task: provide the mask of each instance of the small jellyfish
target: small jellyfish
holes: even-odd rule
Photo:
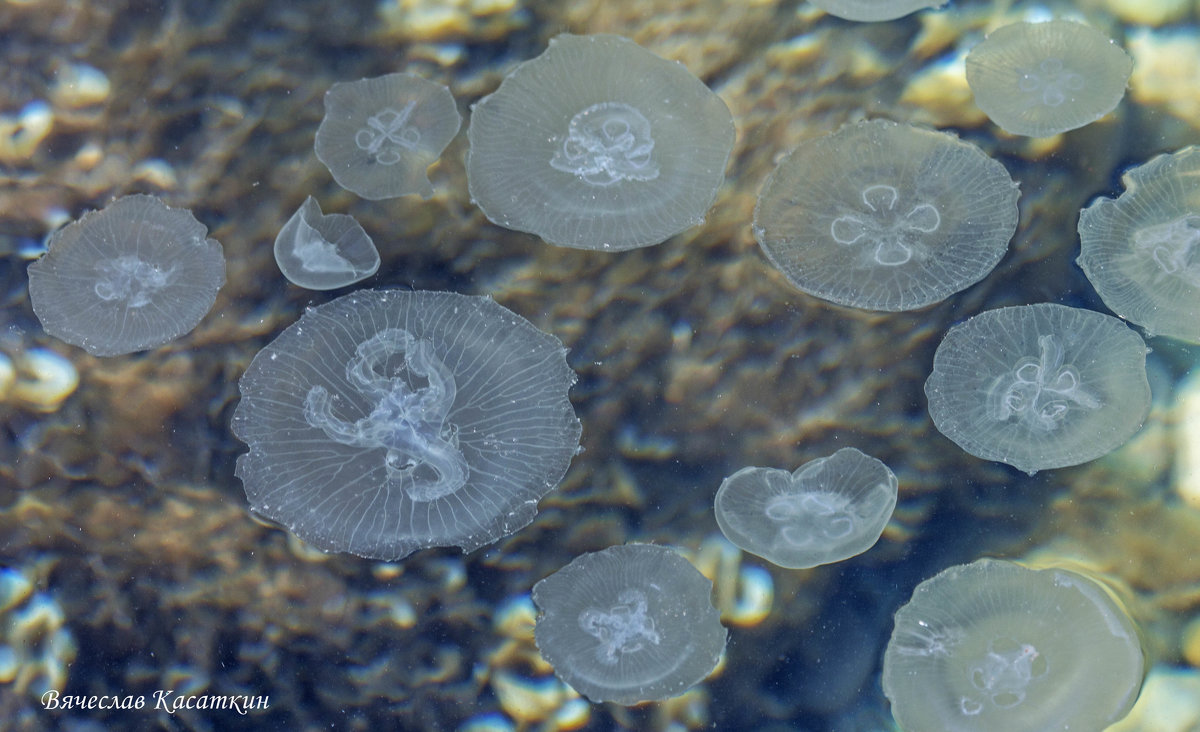
[[[239,383],[241,399],[231,421],[234,434],[251,448],[235,466],[254,512],[285,527],[316,548],[394,561],[426,547],[457,546],[469,552],[524,527],[535,517],[537,501],[559,483],[579,445],[580,426],[566,393],[575,380],[560,341],[488,298],[433,292],[365,289],[310,309],[255,356]]]
[[[801,291],[838,304],[874,310],[896,311],[917,309],[936,303],[985,277],[1001,259],[1016,228],[1018,188],[1003,166],[974,146],[948,134],[882,120],[845,125],[835,133],[803,143],[780,163],[764,184],[755,210],[754,233],[768,259]]]
[[[726,643],[727,634],[711,601],[713,584],[680,555],[669,548],[646,544],[627,544],[579,556],[563,568],[535,584],[531,595],[540,612],[535,628],[535,640],[542,655],[563,681],[593,702],[613,702],[624,705],[676,697],[708,676],[715,668]]]
[[[895,627],[884,654],[882,684],[896,720],[903,729],[990,732],[1045,732],[1049,730],[1102,730],[1126,715],[1136,700],[1143,680],[1145,664],[1136,625],[1102,585],[1076,572],[1057,568],[1033,570],[1009,561],[984,559],[949,568],[916,586],[910,601],[896,612]]]
[[[207,229],[186,210],[170,208],[156,197],[138,194],[118,198],[102,210],[90,212],[51,235],[47,254],[28,267],[30,301],[46,333],[98,356],[114,356],[158,347],[191,331],[211,308],[225,279],[225,264],[221,244],[207,236]]]
[[[1145,367],[1147,349],[1141,337],[1115,318],[1096,312],[1052,304],[1037,304],[988,310],[950,329],[935,353],[932,373],[924,385],[932,420],[939,431],[976,457],[1004,462],[1032,475],[1035,471],[1080,464],[1105,455],[1125,443],[1140,428],[1150,409],[1150,393]]]
[[[999,28],[971,50],[966,59],[966,77],[979,108],[995,123],[1010,134],[1038,137],[1047,137],[1087,125],[1112,111],[1122,99],[1132,70],[1133,58],[1103,34],[1088,26],[1064,20],[1038,23],[1021,22]]]
[[[448,87],[411,74],[394,73],[360,81],[335,83],[325,95],[325,115],[316,133],[315,153],[342,187],[366,199],[378,200],[414,194],[428,199],[434,191],[425,173],[458,132],[462,121]]]
[[[943,6],[948,0],[810,0],[811,4],[830,14],[843,19],[864,22],[893,20],[926,8],[935,8]]]
[[[471,197],[494,224],[536,235],[551,243],[569,247],[615,251],[653,245],[703,221],[721,185],[734,138],[733,118],[722,100],[680,64],[660,58],[623,37],[603,34],[586,36],[560,35],[550,41],[547,51],[515,68],[494,93],[474,105],[468,137],[467,173]]]
[[[1189,147],[1167,155],[1160,155],[1124,174],[1125,192],[1116,199],[1099,199],[1081,212],[1078,227],[1082,248],[1077,261],[1107,306],[1116,314],[1145,328],[1151,334],[1161,334],[1200,344],[1200,318],[1196,317],[1196,303],[1200,301],[1200,184],[1200,147]]]
[[[279,232],[274,245],[275,260],[284,276],[295,285],[313,290],[330,290],[356,283],[374,274],[380,265],[379,255],[370,237],[353,217],[342,214],[324,215],[315,199],[310,195]]]
[[[810,461],[791,473],[784,470],[755,467],[743,468],[724,480],[715,497],[715,516],[721,531],[734,544],[779,566],[792,569],[804,569],[840,561],[865,552],[878,540],[896,505],[898,492],[897,478],[886,465],[854,448],[842,448],[832,455]]]

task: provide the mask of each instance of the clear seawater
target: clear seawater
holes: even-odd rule
[[[961,2],[880,24],[838,21],[801,2],[695,0],[468,2],[265,0],[0,0],[0,351],[15,365],[52,351],[80,377],[62,401],[6,390],[0,416],[0,730],[635,729],[892,730],[879,676],[892,616],[918,583],[948,566],[986,556],[1088,565],[1124,592],[1156,671],[1197,683],[1184,654],[1187,624],[1200,614],[1200,510],[1182,500],[1182,457],[1197,436],[1183,407],[1197,348],[1152,336],[1148,367],[1155,404],[1143,430],[1116,453],[1085,465],[1029,475],[967,455],[932,427],[922,389],[936,346],[948,327],[988,308],[1045,301],[1108,312],[1075,263],[1077,211],[1098,196],[1119,196],[1123,170],[1200,140],[1196,78],[1167,73],[1200,56],[1199,8],[1144,22],[1116,18],[1105,2],[1066,4]],[[530,526],[476,553],[430,549],[393,563],[319,553],[252,517],[233,463],[246,448],[229,431],[239,377],[254,354],[305,310],[353,289],[312,293],[287,284],[271,256],[276,232],[309,194],[327,211],[355,215],[381,248],[382,267],[360,287],[390,286],[489,295],[563,341],[579,380],[570,393],[583,427],[582,450]],[[563,249],[489,223],[469,200],[463,163],[470,106],[559,32],[625,34],[657,54],[681,61],[727,102],[739,131],[725,183],[705,223],[653,247],[614,254]],[[755,196],[777,159],[802,141],[873,116],[950,130],[1002,162],[1021,187],[1020,224],[1006,256],[985,280],[923,311],[887,315],[835,307],[794,290],[763,256],[750,229]],[[580,702],[542,663],[532,642],[530,587],[578,555],[633,540],[674,546],[714,578],[731,638],[716,673],[680,700],[628,709]],[[44,334],[27,298],[26,268],[55,228],[126,193],[151,193],[192,212],[224,246],[228,280],[213,309],[193,333],[154,351],[99,360]],[[900,479],[900,505],[878,545],[858,558],[811,570],[783,570],[723,543],[711,510],[721,479],[748,465],[792,469],[849,444],[885,461]],[[1103,30],[1156,72],[1138,76],[1113,115],[1047,142],[1006,136],[975,110],[961,77],[961,55],[998,24],[1065,14]],[[465,126],[430,172],[435,196],[368,202],[338,188],[312,151],[330,84],[405,70],[450,86]],[[47,708],[51,688],[62,698],[143,701],[143,709]],[[269,699],[268,709],[161,708],[185,698],[194,707],[244,697]],[[1139,730],[1181,729],[1152,714]],[[769,585],[770,607],[752,600]]]

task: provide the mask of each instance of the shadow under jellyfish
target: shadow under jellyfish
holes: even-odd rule
[[[564,34],[552,39],[546,52],[516,68],[495,91],[474,105],[468,135],[467,174],[471,198],[494,224],[539,236],[550,243],[574,248],[617,251],[653,245],[703,221],[721,186],[735,133],[732,117],[724,102],[680,63],[666,60],[619,36],[603,34],[583,36]]]
[[[537,501],[558,484],[578,449],[581,427],[566,394],[576,379],[560,341],[489,298],[438,292],[365,289],[311,309],[255,356],[239,383],[242,397],[231,422],[234,434],[250,446],[236,466],[254,513],[285,527],[316,548],[393,561],[422,548],[453,545],[469,552],[525,527],[536,514]]]

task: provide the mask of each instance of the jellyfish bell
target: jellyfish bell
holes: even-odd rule
[[[564,682],[593,702],[612,702],[627,705],[676,697],[708,676],[715,668],[726,643],[727,634],[711,601],[713,584],[680,555],[669,548],[646,544],[627,544],[579,556],[563,568],[535,584],[531,595],[540,612],[535,627],[535,640],[542,655]]]
[[[154,196],[138,194],[118,198],[100,211],[92,211],[51,235],[47,253],[28,267],[30,301],[46,333],[98,356],[114,356],[158,347],[190,332],[210,310],[225,279],[225,264],[221,244],[207,236],[207,228],[193,217],[190,211],[171,208]]]
[[[1150,409],[1150,392],[1145,366],[1147,347],[1140,336],[1114,317],[1091,311],[1046,303],[988,310],[950,329],[935,353],[932,372],[924,387],[932,420],[939,431],[975,457],[1004,462],[1032,475],[1039,470],[1070,466],[1094,460],[1118,448],[1139,430]]]
[[[999,28],[971,50],[966,57],[966,77],[979,108],[995,123],[1009,133],[1034,137],[1046,137],[1087,125],[1113,111],[1122,99],[1132,71],[1133,59],[1104,34],[1086,25],[1064,19],[1038,23],[1020,22]]]
[[[1081,212],[1078,227],[1082,247],[1077,262],[1105,303],[1115,314],[1144,327],[1151,334],[1160,334],[1200,344],[1200,320],[1196,316],[1195,304],[1200,300],[1200,184],[1200,147],[1189,147],[1170,154],[1161,155],[1124,173],[1125,192],[1116,199],[1100,198]]]
[[[316,133],[314,148],[318,158],[329,170],[339,185],[365,199],[378,200],[414,194],[428,199],[434,191],[425,173],[459,131],[462,121],[448,87],[412,74],[394,73],[378,77],[334,84],[325,95],[325,115]]]
[[[780,162],[764,184],[755,210],[754,233],[767,258],[801,291],[840,305],[883,311],[914,310],[936,303],[985,277],[1001,259],[1016,228],[1018,188],[1003,166],[974,146],[948,134],[882,120],[848,124],[832,134],[805,142]]]
[[[1101,730],[1125,716],[1136,701],[1146,669],[1137,627],[1117,601],[1097,582],[1070,570],[1054,568],[1035,570],[1007,561],[984,559],[968,564],[951,567],[917,586],[910,601],[895,614],[895,627],[884,654],[882,684],[896,720],[904,730],[1043,732],[1050,730]]]
[[[282,228],[276,238],[274,248],[276,262],[286,279],[298,286],[314,290],[327,290],[347,286],[373,275],[378,269],[380,262],[379,254],[368,234],[353,217],[342,214],[323,214],[318,203],[311,195],[305,201]]]
[[[813,5],[830,14],[843,19],[863,22],[884,21],[897,19],[923,9],[942,7],[948,0],[809,0]]]
[[[552,39],[546,52],[518,66],[493,93],[474,105],[468,135],[467,175],[471,197],[493,224],[537,235],[551,243],[569,247],[615,251],[653,245],[703,221],[717,194],[734,141],[733,118],[722,100],[678,62],[664,60],[623,37],[604,34],[581,36],[563,34]]]
[[[716,519],[723,534],[734,544],[781,567],[803,569],[836,562],[861,554],[876,543],[894,510],[898,494],[898,483],[894,474],[880,461],[854,448],[842,448],[832,455],[811,461],[791,473],[783,470],[754,467],[741,469],[724,480],[716,495],[714,506]]]
[[[488,298],[424,291],[364,290],[310,309],[255,356],[239,383],[241,398],[232,418],[233,433],[250,447],[235,466],[253,511],[324,551],[340,551],[392,561],[426,547],[457,546],[469,552],[524,527],[535,517],[537,501],[559,483],[579,445],[580,425],[566,393],[575,380],[560,341]]]

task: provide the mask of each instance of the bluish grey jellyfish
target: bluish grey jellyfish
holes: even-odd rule
[[[784,470],[755,467],[743,468],[724,480],[715,497],[715,516],[721,531],[732,543],[781,567],[801,569],[837,562],[861,554],[876,543],[896,506],[899,484],[891,470],[880,461],[854,448],[842,448],[832,455],[810,461],[791,473]]]
[[[1044,137],[1079,128],[1097,120],[1114,110],[1123,97],[1132,69],[1132,58],[1104,34],[1088,26],[1064,20],[1038,23],[1019,22],[996,29],[966,56],[966,76],[978,107],[997,125],[1011,134]]]
[[[461,120],[454,99],[447,87],[412,74],[394,73],[374,78],[335,83],[325,95],[325,115],[316,133],[315,152],[340,186],[366,199],[378,200],[414,194],[428,199],[434,191],[425,173],[460,130]]]
[[[251,448],[236,464],[253,512],[283,526],[316,548],[393,561],[426,547],[457,546],[468,552],[517,531],[534,519],[537,501],[559,483],[578,447],[581,428],[566,393],[575,380],[560,341],[488,298],[422,291],[363,290],[311,309],[256,355],[240,381],[241,400],[232,417],[232,432]]]
[[[468,136],[467,172],[471,197],[494,224],[533,234],[554,244],[585,249],[623,250],[656,244],[703,221],[716,196],[734,140],[733,118],[722,100],[678,62],[664,60],[623,37],[602,34],[586,36],[562,35],[555,37],[543,54],[518,66],[493,93],[474,105]]]
[[[1037,732],[1104,729],[1126,715],[1138,697],[1146,667],[1137,628],[1121,605],[1098,583],[1074,571],[1054,568],[1035,571],[1007,561],[984,559],[949,568],[917,586],[910,601],[895,614],[895,628],[884,654],[882,684],[900,728],[914,732],[929,730],[952,732]]]
[[[680,695],[712,673],[725,647],[727,634],[711,601],[712,583],[674,550],[649,544],[627,544],[579,556],[563,568],[535,584],[531,595],[540,612],[535,628],[535,640],[542,655],[563,681],[593,702],[613,702],[625,705],[661,700]]]
[[[1123,178],[1126,190],[1118,199],[1099,199],[1082,211],[1078,228],[1083,249],[1077,261],[1107,306],[1116,314],[1146,328],[1150,334],[1161,334],[1200,344],[1200,324],[1196,304],[1200,302],[1200,148],[1189,147],[1168,155],[1161,155],[1127,172]]]
[[[279,232],[274,243],[275,260],[284,276],[295,285],[314,290],[328,290],[346,286],[362,280],[374,274],[380,265],[380,257],[370,237],[353,217],[342,214],[323,214],[316,200],[310,195]]]
[[[864,22],[893,20],[905,16],[922,9],[941,7],[948,0],[809,0],[813,5],[834,16],[848,20]]]
[[[1016,228],[1018,190],[1005,168],[974,146],[948,134],[882,120],[848,124],[831,135],[807,141],[781,161],[764,185],[755,210],[754,233],[768,259],[800,290],[837,304],[882,311],[912,310],[936,303],[985,277],[1001,259]]]
[[[1027,473],[1079,464],[1105,455],[1125,443],[1140,428],[1150,409],[1150,393],[1145,367],[1146,345],[1140,336],[1115,317],[1050,303],[996,309],[984,312],[950,329],[935,353],[932,372],[925,385],[930,415],[937,429],[969,453],[980,458],[1008,463]]]
[[[100,211],[92,211],[51,235],[48,252],[28,268],[30,301],[46,333],[98,356],[114,356],[158,347],[191,331],[211,308],[225,279],[225,264],[221,244],[206,236],[208,230],[188,210],[170,208],[156,197],[139,194],[119,198]]]

